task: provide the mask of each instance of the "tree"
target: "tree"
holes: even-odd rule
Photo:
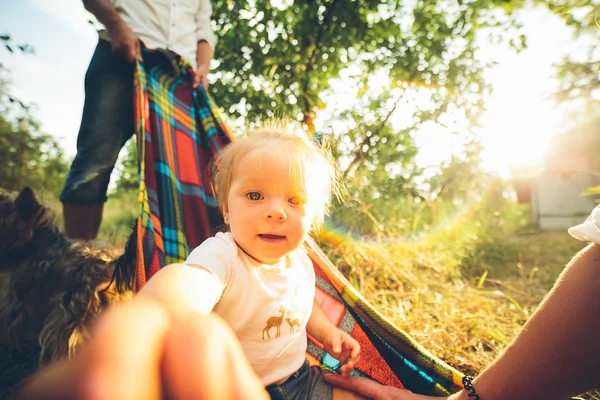
[[[0,105],[0,157],[4,165],[0,170],[0,181],[3,188],[16,191],[25,186],[29,186],[37,190],[41,190],[58,195],[64,181],[68,166],[62,154],[62,150],[56,140],[50,135],[39,132],[39,126],[36,120],[31,116],[29,108],[21,110]],[[5,115],[17,115],[11,120],[7,119]]]
[[[558,68],[557,76],[560,82],[560,86],[555,97],[562,103],[570,103],[576,110],[576,116],[591,119],[600,115],[600,52],[599,48],[600,40],[600,0],[577,0],[570,2],[555,0],[544,2],[550,10],[564,19],[567,24],[573,28],[577,37],[587,44],[587,52],[569,55]]]
[[[280,1],[277,6],[266,0],[238,1],[215,1],[214,14],[221,39],[217,56],[218,66],[215,72],[219,79],[212,88],[222,104],[230,104],[229,112],[235,116],[244,115],[252,118],[279,115],[301,116],[308,123],[323,103],[321,95],[330,88],[330,81],[346,68],[357,64],[363,77],[386,67],[391,78],[408,86],[426,85],[430,87],[447,87],[447,91],[440,92],[437,101],[439,105],[482,92],[481,67],[474,58],[476,31],[484,27],[513,25],[514,21],[502,14],[488,12],[499,5],[510,11],[516,2],[497,0],[464,4],[446,0],[418,0],[413,8],[398,0],[324,0]]]
[[[34,49],[30,46],[26,44],[15,44],[12,39],[10,35],[6,34],[0,34],[0,44],[4,46],[5,49],[11,53],[15,53],[15,51],[19,51],[25,54],[35,54]],[[21,108],[26,109],[29,107],[21,101],[16,98],[8,91],[6,79],[2,79],[0,82],[0,93],[5,99],[1,100],[6,100],[10,103],[15,103],[21,106]],[[0,63],[0,74],[5,73],[6,69],[2,63]]]
[[[481,162],[480,155],[482,150],[482,146],[477,140],[473,138],[466,145],[463,154],[451,156],[449,161],[442,165],[441,173],[429,180],[431,195],[435,198],[441,198],[452,202],[463,203],[470,199],[473,194],[477,194],[482,192],[486,186],[485,175],[481,168]]]
[[[416,182],[422,171],[415,166],[415,133],[427,122],[439,123],[450,115],[460,115],[473,123],[483,107],[483,101],[489,89],[481,74],[484,66],[476,57],[478,39],[483,35],[496,42],[506,40],[516,48],[522,48],[525,43],[511,12],[522,5],[520,0],[467,2],[448,0],[419,0],[409,3],[397,0],[284,0],[273,2],[266,0],[218,1],[214,1],[214,17],[220,39],[214,74],[217,78],[211,89],[218,103],[235,119],[242,118],[248,126],[264,118],[287,116],[298,120],[310,131],[316,129],[339,162],[352,201],[345,207],[359,207],[361,216],[369,214],[357,200],[397,202],[406,197],[427,198],[426,186]],[[375,90],[377,77],[383,77],[383,84]],[[342,101],[335,95],[341,91],[348,93]]]
[[[35,189],[49,192],[57,196],[61,190],[68,166],[62,155],[62,150],[56,140],[50,135],[40,132],[39,125],[32,114],[34,107],[23,102],[12,95],[6,78],[6,70],[0,63],[0,159],[4,165],[0,170],[0,184],[3,188],[16,191],[25,186],[30,186]],[[33,49],[26,45],[14,46],[9,35],[0,35],[0,39],[9,52],[14,52],[15,48],[25,53],[33,54]]]
[[[124,192],[139,189],[138,177],[137,154],[136,139],[134,137],[130,139],[125,147],[123,155],[120,159],[120,161],[116,166],[118,174],[116,185],[116,192]]]

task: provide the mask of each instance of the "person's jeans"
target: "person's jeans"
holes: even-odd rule
[[[85,76],[85,100],[81,123],[77,141],[77,154],[70,168],[60,199],[62,203],[76,205],[97,205],[106,202],[106,194],[112,171],[121,149],[134,132],[133,109],[133,65],[112,54],[111,44],[100,38]]]
[[[277,385],[276,384],[265,387],[271,399],[272,400],[331,400],[333,396],[332,387],[324,380],[322,371],[316,366],[311,367],[306,360],[301,368],[292,374],[286,381],[281,384]]]

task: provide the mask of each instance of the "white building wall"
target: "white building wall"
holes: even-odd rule
[[[535,180],[532,189],[532,200],[531,204],[532,222],[537,224],[542,229],[565,229],[582,222],[597,204],[595,196],[582,196],[583,192],[593,186],[598,185],[598,178],[589,172],[571,171],[555,171],[550,170],[543,173]]]

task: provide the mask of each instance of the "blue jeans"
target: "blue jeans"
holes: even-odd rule
[[[77,141],[77,154],[70,168],[60,199],[64,204],[81,205],[98,205],[105,202],[107,189],[112,171],[121,149],[134,132],[133,109],[133,75],[134,65],[126,62],[112,53],[111,44],[100,38],[85,76],[85,100],[80,128]]]
[[[321,369],[315,366],[311,367],[306,360],[302,367],[292,374],[283,384],[266,386],[266,389],[272,400],[332,400],[332,388],[323,378]]]

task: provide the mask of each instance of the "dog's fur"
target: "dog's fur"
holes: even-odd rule
[[[130,296],[135,267],[132,241],[124,255],[117,259],[115,254],[105,251],[94,250],[84,243],[67,239],[61,232],[51,210],[40,203],[31,189],[25,188],[16,197],[0,192],[0,369],[3,373],[0,382],[0,395],[10,387],[17,384],[32,373],[41,365],[46,365],[73,352],[88,336],[88,327],[107,306]]]

